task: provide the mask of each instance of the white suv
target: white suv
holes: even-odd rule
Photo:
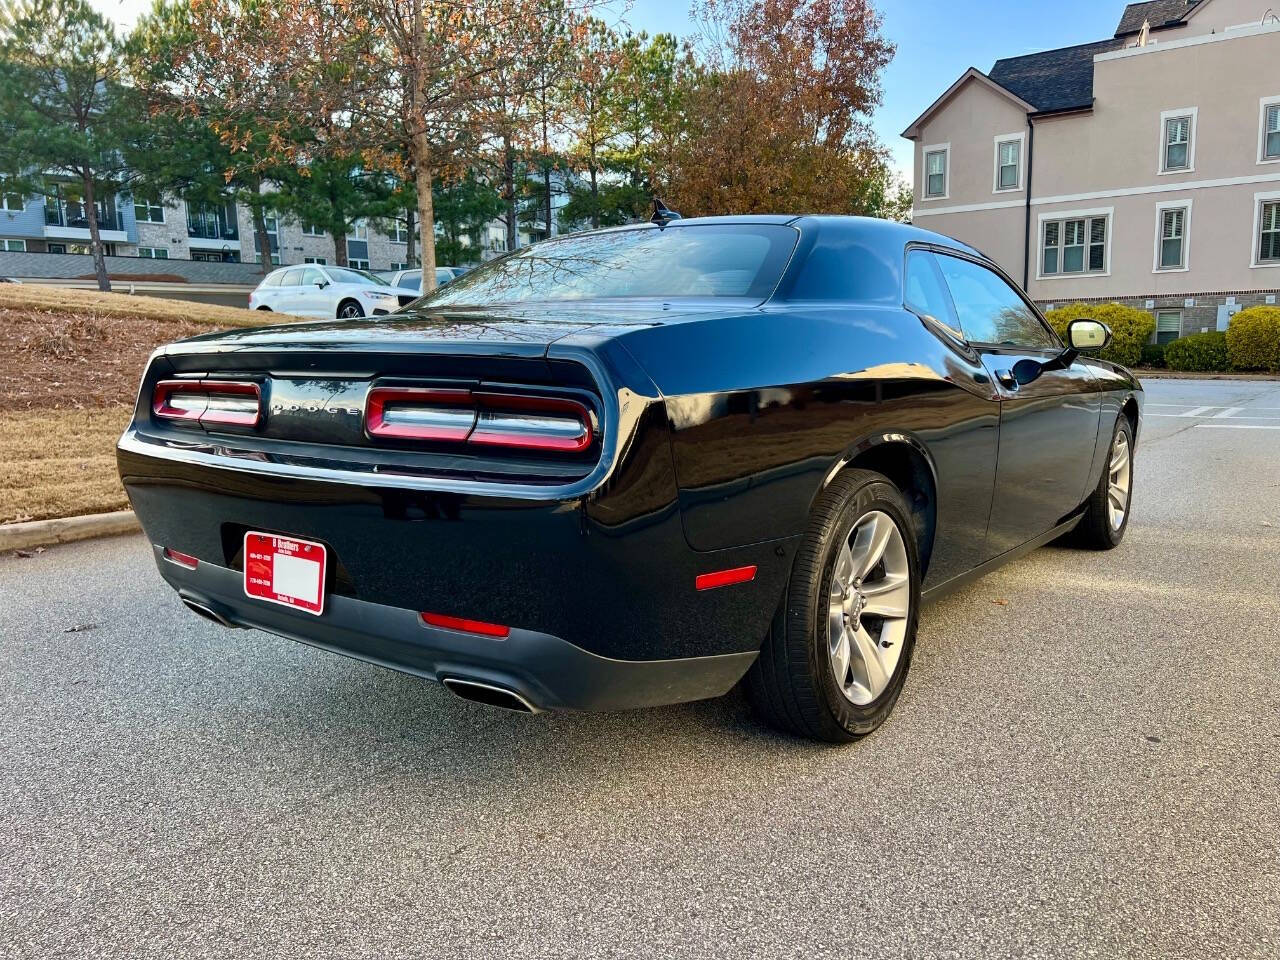
[[[319,265],[298,265],[279,268],[267,275],[249,297],[249,309],[274,311],[301,316],[355,318],[390,313],[414,297],[403,294],[384,280],[364,271],[343,267]]]

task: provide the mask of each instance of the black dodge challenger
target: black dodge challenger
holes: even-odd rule
[[[721,696],[741,680],[764,717],[797,733],[835,742],[872,732],[890,713],[909,670],[921,604],[1032,548],[1069,533],[1091,548],[1113,548],[1125,534],[1143,392],[1130,372],[1088,355],[1111,336],[1097,321],[1073,322],[1065,346],[1011,280],[977,250],[916,228],[858,218],[758,216],[664,221],[555,239],[510,254],[389,316],[279,326],[199,337],[157,350],[146,369],[134,418],[118,445],[119,471],[163,575],[190,609],[225,626],[255,628],[442,682],[461,697],[518,710],[615,709]]]

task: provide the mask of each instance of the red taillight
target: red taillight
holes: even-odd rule
[[[758,566],[752,565],[743,567],[724,570],[700,575],[695,578],[695,586],[698,591],[703,591],[754,580]]]
[[[169,561],[189,569],[196,569],[198,565],[199,560],[195,557],[166,547],[163,551],[163,556]]]
[[[210,380],[161,380],[154,388],[152,409],[155,416],[164,419],[219,425],[256,427],[261,417],[261,394],[259,385],[253,382]]]
[[[366,429],[372,438],[454,442],[511,448],[574,453],[588,449],[593,441],[592,413],[584,403],[568,398],[430,388],[376,387],[369,391],[366,407]]]
[[[429,626],[481,635],[494,638],[507,638],[510,633],[510,627],[484,622],[430,613],[421,613],[421,620]]]

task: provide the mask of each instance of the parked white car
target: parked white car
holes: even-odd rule
[[[421,268],[415,268],[379,274],[394,286],[421,292],[421,282],[422,272]],[[437,287],[442,286],[466,272],[463,268],[442,266],[436,268],[436,279]]]
[[[352,318],[385,314],[412,300],[412,296],[399,292],[385,280],[367,272],[350,268],[324,265],[298,265],[279,268],[267,275],[249,297],[249,309],[279,312],[302,316]]]

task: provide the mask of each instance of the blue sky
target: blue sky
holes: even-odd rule
[[[909,178],[912,161],[911,146],[899,136],[909,123],[971,65],[986,72],[998,58],[1104,39],[1112,35],[1126,0],[1076,0],[1069,4],[1046,3],[1041,0],[875,0],[884,17],[884,31],[899,49],[884,78],[884,103],[872,120],[878,136],[892,150],[896,167]],[[693,32],[689,0],[634,0],[625,18],[634,29],[688,36]],[[150,4],[150,0],[89,0],[94,6],[127,28]],[[620,10],[624,0],[614,0]]]
[[[877,134],[893,153],[896,167],[908,177],[912,163],[912,146],[899,135],[913,120],[971,65],[986,73],[998,58],[1104,39],[1113,34],[1126,0],[1078,0],[1066,5],[1027,0],[875,0],[884,17],[884,33],[897,44],[898,53],[884,76],[884,103],[873,119]],[[662,31],[686,35],[692,32],[688,0],[636,0],[625,19],[635,28],[653,33]]]

